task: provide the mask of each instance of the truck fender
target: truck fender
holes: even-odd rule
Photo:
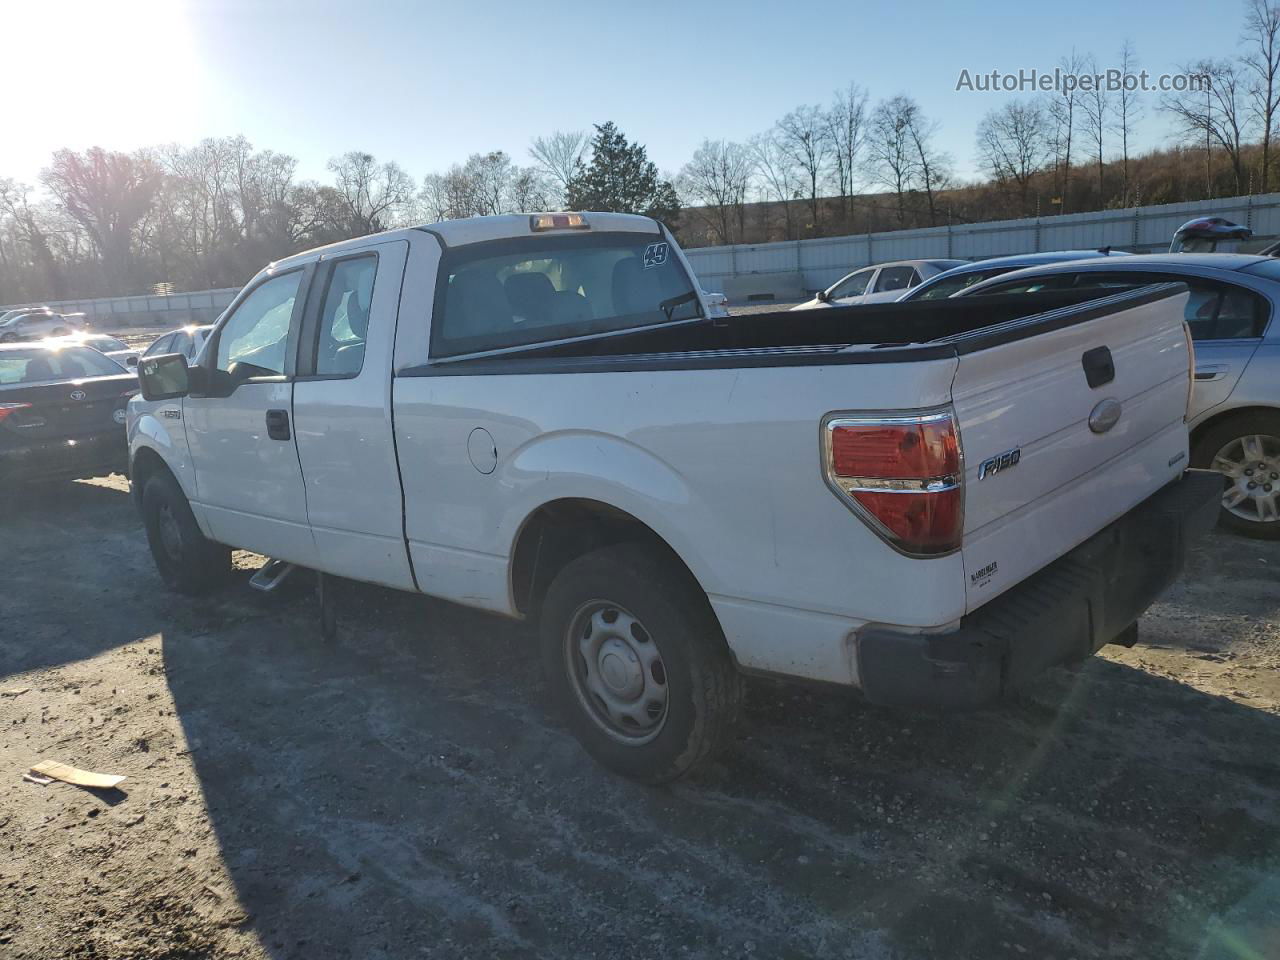
[[[142,485],[150,468],[144,464],[151,458],[157,458],[173,475],[190,503],[198,523],[206,537],[210,533],[196,499],[197,490],[194,467],[191,461],[184,434],[169,429],[167,423],[182,424],[180,403],[173,401],[157,404],[148,404],[136,414],[132,402],[130,406],[128,434],[131,488],[136,502],[141,505]],[[165,416],[163,411],[176,411],[179,417]]]
[[[598,502],[629,515],[647,526],[678,555],[705,591],[713,586],[712,567],[693,541],[694,518],[705,512],[695,493],[677,470],[658,456],[619,436],[589,431],[565,431],[540,436],[523,445],[500,465],[497,477],[500,484],[513,492],[499,521],[497,540],[506,550],[509,565],[513,559],[515,545],[528,519],[540,508],[557,500],[578,499]]]

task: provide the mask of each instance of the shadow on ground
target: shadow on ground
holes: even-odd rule
[[[257,936],[279,957],[453,955],[657,956],[687,948],[728,955],[918,957],[1251,956],[1280,954],[1275,886],[1280,814],[1280,719],[1101,660],[1048,678],[1018,704],[956,718],[919,718],[867,707],[851,697],[756,684],[736,748],[713,770],[673,789],[644,789],[595,768],[546,711],[526,628],[448,605],[368,588],[347,588],[343,636],[330,648],[318,641],[309,604],[296,598],[255,622],[200,637],[167,636],[164,661],[222,851]]]

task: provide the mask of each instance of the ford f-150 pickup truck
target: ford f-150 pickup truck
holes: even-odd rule
[[[355,239],[274,262],[250,282],[218,323],[192,367],[182,355],[143,357],[127,420],[133,486],[160,577],[177,591],[201,591],[225,577],[232,546],[336,576],[432,595],[539,624],[542,661],[570,726],[591,755],[613,770],[650,783],[678,778],[724,743],[738,711],[744,672],[845,684],[877,703],[929,708],[982,705],[1046,670],[1134,636],[1136,619],[1178,573],[1189,541],[1214,525],[1222,478],[1186,470],[1190,347],[1182,321],[1185,286],[1164,283],[1086,301],[1073,291],[711,318],[684,256],[664,225],[637,215],[560,213],[464,219]]]

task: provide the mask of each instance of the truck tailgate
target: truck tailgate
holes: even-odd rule
[[[1081,543],[1182,473],[1187,465],[1188,342],[1183,329],[1184,286],[1169,284],[1114,296],[954,338],[961,353],[952,391],[964,456],[965,508],[963,548],[967,609],[974,610]]]

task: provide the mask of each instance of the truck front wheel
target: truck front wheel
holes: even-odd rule
[[[542,654],[549,682],[575,736],[598,763],[623,776],[652,785],[677,779],[711,756],[729,739],[741,702],[741,682],[715,618],[700,590],[659,550],[644,544],[626,543],[593,551],[567,564],[550,585],[543,604],[541,626]]]
[[[171,589],[189,595],[205,592],[225,581],[231,569],[230,548],[207,539],[201,532],[185,496],[176,480],[166,472],[160,471],[148,478],[143,488],[142,511],[149,545],[160,576]]]

